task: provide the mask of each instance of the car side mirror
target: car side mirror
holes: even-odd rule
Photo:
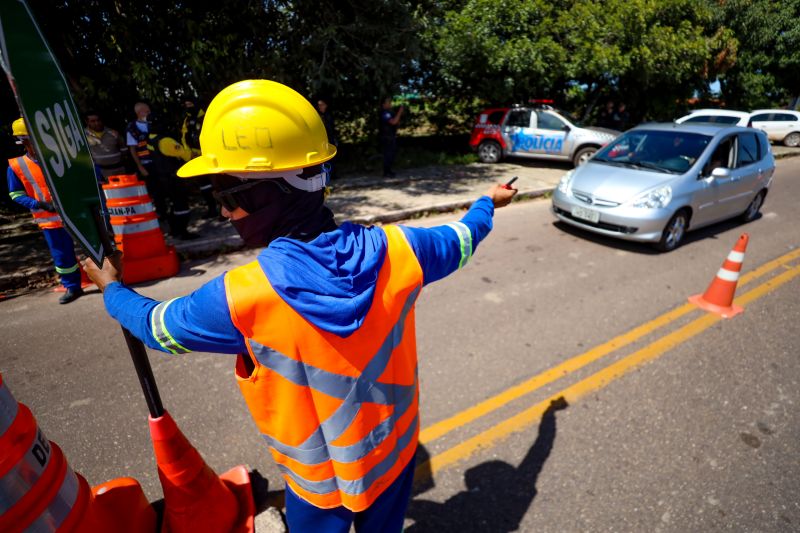
[[[724,178],[729,178],[731,175],[731,169],[724,167],[717,167],[712,170],[711,175],[712,177],[717,179]]]
[[[564,124],[562,127],[562,130],[566,132],[567,132],[571,131],[571,127],[568,125]]]

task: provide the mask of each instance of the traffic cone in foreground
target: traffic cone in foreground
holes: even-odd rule
[[[149,418],[151,438],[153,442],[158,471],[163,490],[165,504],[162,531],[171,533],[184,532],[200,533],[233,532],[254,532],[255,507],[248,471],[244,466],[238,466],[219,477],[204,461],[198,452],[181,432],[172,417],[166,411],[160,418]]]
[[[690,302],[707,311],[721,316],[725,318],[730,318],[742,312],[743,308],[733,304],[735,293],[749,237],[746,233],[741,235],[733,249],[729,254],[705,293],[689,297]]]
[[[31,532],[89,533],[111,531],[118,533],[154,532],[156,525],[156,513],[147,501],[139,484],[133,478],[120,478],[91,489],[83,477],[71,469],[61,449],[45,437],[28,406],[16,401],[4,383],[0,373],[0,530],[6,533]]]

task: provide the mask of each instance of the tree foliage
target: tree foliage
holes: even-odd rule
[[[730,0],[720,3],[717,19],[718,24],[731,30],[738,43],[736,61],[721,78],[723,94],[732,107],[744,108],[768,107],[777,102],[785,102],[800,97],[800,0]]]
[[[676,100],[689,97],[702,83],[705,62],[716,45],[710,24],[713,14],[707,3],[694,0],[609,0],[602,2],[587,0],[469,0],[446,11],[441,25],[433,27],[430,34],[443,85],[453,95],[466,90],[484,101],[504,102],[525,100],[532,97],[553,97],[590,110],[600,96],[614,94],[636,104],[649,103],[648,113],[666,115],[674,110]]]
[[[206,101],[228,84],[245,78],[269,78],[286,83],[311,98],[321,95],[331,99],[340,124],[356,125],[350,134],[369,133],[373,129],[376,104],[382,95],[412,90],[426,97],[425,112],[436,125],[466,124],[480,106],[524,101],[533,97],[552,97],[560,104],[590,117],[597,104],[607,98],[626,101],[635,118],[672,119],[685,109],[691,97],[711,98],[710,85],[720,79],[724,104],[736,108],[784,105],[800,94],[800,0],[439,0],[346,0],[320,3],[307,0],[224,0],[213,5],[182,1],[127,0],[28,0],[39,23],[63,67],[81,109],[99,109],[116,128],[132,118],[132,105],[142,98],[177,126],[181,99],[192,95]]]
[[[286,83],[310,98],[320,93],[334,99],[340,113],[350,118],[373,113],[381,94],[395,92],[417,54],[416,21],[408,2],[352,0],[333,3],[322,3],[305,0],[226,0],[209,9],[207,4],[145,0],[102,0],[62,1],[29,0],[36,17],[68,77],[81,108],[98,108],[108,116],[132,118],[132,105],[141,98],[149,102],[154,109],[171,117],[171,122],[178,124],[180,98],[197,97],[207,102],[220,90],[234,81],[251,78],[266,78]]]

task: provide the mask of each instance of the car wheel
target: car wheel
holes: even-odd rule
[[[763,203],[765,195],[764,191],[760,191],[751,202],[748,206],[746,210],[742,215],[741,218],[743,222],[750,222],[754,220],[758,215]]]
[[[683,240],[688,226],[689,218],[686,210],[679,210],[669,221],[664,228],[660,241],[656,244],[656,248],[662,252],[668,252],[677,248]]]
[[[481,161],[485,163],[498,163],[502,157],[502,151],[500,145],[494,141],[482,141],[478,148],[478,156]]]
[[[579,150],[574,154],[573,159],[573,163],[575,167],[580,166],[586,162],[597,152],[597,148],[593,147],[587,147]]]
[[[783,142],[785,146],[790,147],[796,147],[800,146],[800,133],[794,132],[786,136]]]

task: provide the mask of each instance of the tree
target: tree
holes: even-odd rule
[[[788,104],[791,99],[800,97],[800,0],[729,0],[718,5],[717,22],[721,27],[729,29],[738,41],[738,47],[735,63],[721,78],[722,93],[731,107],[746,109]]]
[[[30,0],[33,11],[70,82],[80,108],[95,108],[119,121],[132,119],[132,105],[142,98],[177,127],[181,116],[180,98],[197,95],[206,102],[228,84],[247,78],[265,78],[285,83],[309,97],[324,92],[337,102],[346,119],[373,115],[381,93],[394,91],[402,82],[409,64],[417,54],[415,19],[409,2],[350,0],[334,4],[295,0],[256,2],[245,0],[228,0],[212,9],[187,2],[166,3],[154,0],[86,0],[81,2]]]
[[[670,118],[679,100],[686,98],[704,84],[704,65],[715,43],[707,28],[713,14],[705,3],[697,0],[609,0],[602,2],[587,0],[469,0],[451,3],[440,18],[441,24],[432,25],[425,35],[435,58],[432,62],[438,72],[438,88],[450,97],[473,98],[480,102],[504,103],[525,100],[533,96],[548,96],[584,108],[587,115],[602,95],[619,96],[655,116]]]

